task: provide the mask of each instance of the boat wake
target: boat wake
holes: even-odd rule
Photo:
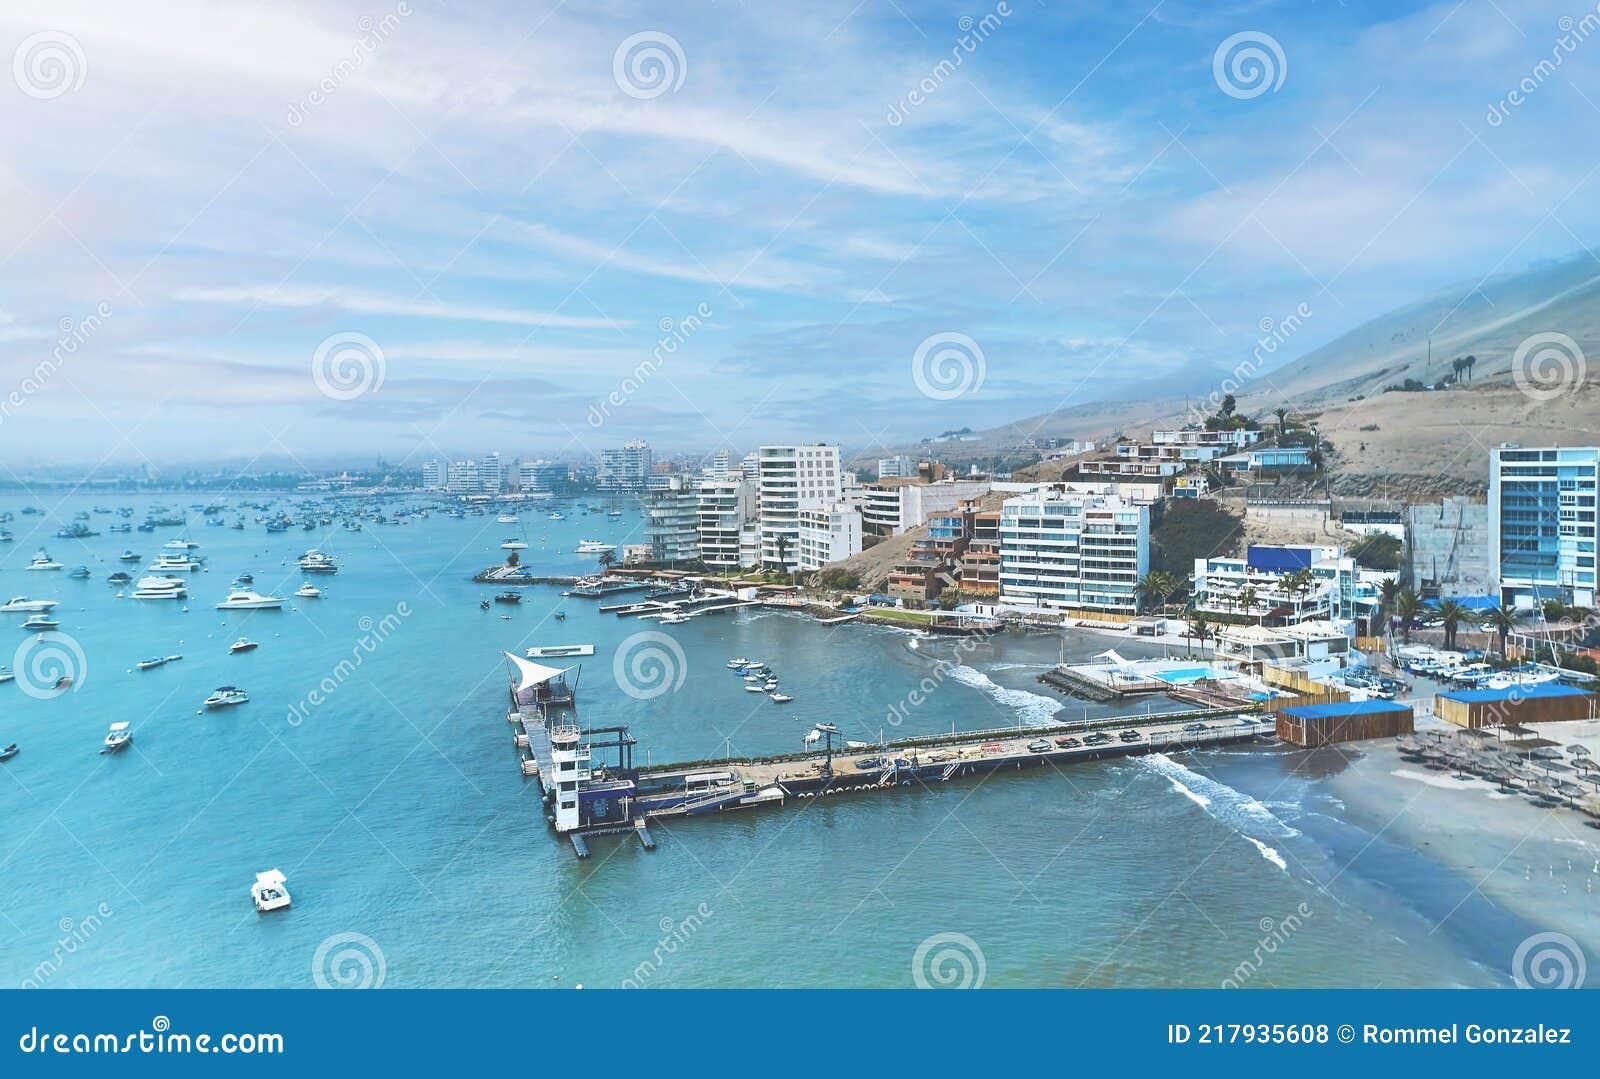
[[[1012,689],[999,685],[984,673],[970,666],[958,665],[949,669],[949,678],[979,690],[989,697],[1004,711],[1020,716],[1022,723],[1027,726],[1040,727],[1050,725],[1052,719],[1062,708],[1058,700],[1028,691]]]
[[[1283,821],[1259,800],[1209,777],[1199,774],[1161,753],[1138,758],[1141,763],[1163,775],[1177,792],[1196,804],[1209,816],[1235,831],[1254,846],[1265,860],[1286,871],[1287,865],[1278,851],[1262,839],[1285,839],[1300,835],[1299,831]]]

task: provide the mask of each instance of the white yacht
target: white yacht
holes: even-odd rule
[[[169,541],[162,548],[167,551],[185,553],[198,549],[200,544],[180,538]]]
[[[185,582],[181,578],[154,575],[141,578],[132,594],[132,598],[144,600],[181,600],[186,598]]]
[[[299,558],[298,565],[305,573],[324,574],[336,574],[339,568],[332,557],[314,549],[308,551]]]
[[[26,568],[31,571],[58,571],[63,569],[64,565],[51,559],[49,555],[41,548]]]
[[[224,600],[215,607],[220,610],[265,610],[282,608],[283,600],[278,597],[264,596],[251,590],[236,590],[230,592]]]
[[[300,598],[320,598],[322,594],[321,590],[308,582],[302,585],[294,594]]]
[[[506,550],[522,550],[528,547],[527,543],[513,537],[507,539],[500,544],[500,548]]]
[[[0,667],[0,685],[14,680],[15,676],[8,667]]]
[[[58,605],[58,601],[41,599],[37,600],[19,596],[11,599],[3,605],[0,605],[0,612],[10,613],[25,612],[31,613],[49,611]]]
[[[511,524],[518,523],[518,516],[513,514],[505,514],[497,517],[497,523],[506,524]]]
[[[243,704],[247,702],[249,698],[244,690],[233,686],[224,686],[218,688],[214,693],[207,697],[203,703],[206,709],[215,709]]]
[[[263,913],[288,908],[292,903],[286,887],[286,877],[275,868],[265,872],[258,873],[250,889],[252,901],[258,912]]]
[[[129,722],[118,722],[110,725],[108,733],[103,740],[103,753],[115,753],[126,747],[133,740]]]
[[[165,573],[197,571],[202,568],[202,560],[187,553],[175,553],[168,552],[158,555],[148,568],[149,572],[158,574]]]
[[[615,550],[615,545],[601,541],[585,539],[581,540],[576,553],[582,554],[597,553]]]

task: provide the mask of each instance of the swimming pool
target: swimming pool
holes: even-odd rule
[[[1215,673],[1209,666],[1198,666],[1156,672],[1152,677],[1171,685],[1187,685],[1205,679],[1212,679],[1216,677]]]

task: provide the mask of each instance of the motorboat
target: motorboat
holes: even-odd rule
[[[565,515],[558,511],[553,511],[548,516],[548,520],[553,521],[561,521],[566,519]]]
[[[615,550],[615,545],[601,541],[585,539],[581,541],[575,552],[581,554],[588,554],[601,553]]]
[[[520,604],[522,597],[520,593],[513,591],[508,591],[494,595],[494,602],[502,604]]]
[[[27,612],[42,612],[52,610],[59,602],[53,600],[31,599],[25,597],[15,597],[0,607],[0,612],[8,613]]]
[[[506,524],[513,524],[518,523],[518,517],[513,514],[505,514],[497,517],[497,523]]]
[[[238,590],[230,592],[224,600],[215,606],[219,610],[273,610],[282,608],[283,600],[278,597],[265,596],[251,590]]]
[[[769,698],[776,703],[789,703],[793,701],[793,697],[774,690],[768,693]]]
[[[91,576],[91,572],[87,566],[80,565],[74,568],[69,574],[69,578],[79,580],[88,580]]]
[[[742,657],[737,657],[728,661],[726,665],[730,670],[740,670],[751,662],[746,658]]]
[[[169,541],[162,546],[165,551],[187,552],[199,549],[199,544],[182,538],[178,538]]]
[[[203,565],[203,561],[186,553],[163,553],[156,558],[148,568],[148,572],[158,574],[181,572],[192,572],[200,570]]]
[[[538,646],[529,648],[526,653],[529,658],[556,658],[590,656],[595,655],[595,646],[591,644],[575,644],[571,645]]]
[[[31,571],[59,571],[65,567],[62,563],[54,561],[44,550],[40,549],[25,569]]]
[[[140,579],[132,594],[132,598],[144,600],[184,600],[187,595],[184,581],[180,578],[161,576],[147,576]]]
[[[747,683],[744,688],[749,692],[763,693],[767,692],[763,685],[756,683]]]
[[[19,747],[17,743],[12,743],[0,749],[0,762],[6,761],[17,755],[19,751]]]
[[[259,647],[259,642],[252,641],[246,638],[241,638],[228,647],[230,654],[235,654],[250,651]]]
[[[338,572],[338,566],[332,557],[317,550],[309,550],[298,559],[298,566],[303,572],[315,574],[334,574]]]
[[[14,680],[15,676],[8,667],[0,667],[0,685]]]
[[[321,590],[308,583],[306,583],[294,593],[298,598],[320,598],[322,594]]]
[[[250,889],[252,902],[259,913],[289,908],[292,900],[286,887],[286,877],[276,868],[257,874],[255,880]]]
[[[140,671],[158,668],[166,664],[168,661],[166,657],[150,657],[137,662],[136,666]]]
[[[500,544],[500,548],[506,550],[518,550],[527,549],[528,545],[527,543],[515,538],[509,538]]]
[[[22,628],[31,631],[52,631],[58,629],[61,624],[58,620],[52,619],[44,615],[34,615],[24,622]]]
[[[142,560],[142,556],[134,552],[130,549],[125,549],[119,557],[119,560],[125,563],[136,563]]]
[[[117,752],[125,748],[132,740],[132,731],[128,722],[118,722],[110,725],[107,735],[103,739],[103,748],[102,753],[108,754]]]
[[[206,709],[213,710],[243,704],[249,700],[247,693],[238,687],[230,686],[224,686],[219,688],[204,700],[203,704]]]

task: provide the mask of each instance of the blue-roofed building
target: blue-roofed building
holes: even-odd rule
[[[1598,699],[1595,694],[1555,682],[1545,682],[1494,689],[1456,690],[1438,693],[1435,698],[1435,715],[1449,722],[1470,729],[1492,726],[1523,725],[1531,723],[1589,720],[1596,717]]]
[[[1386,700],[1367,700],[1299,706],[1282,709],[1277,712],[1277,733],[1280,738],[1294,745],[1311,748],[1339,743],[1397,736],[1414,731],[1414,714],[1408,705]]]

